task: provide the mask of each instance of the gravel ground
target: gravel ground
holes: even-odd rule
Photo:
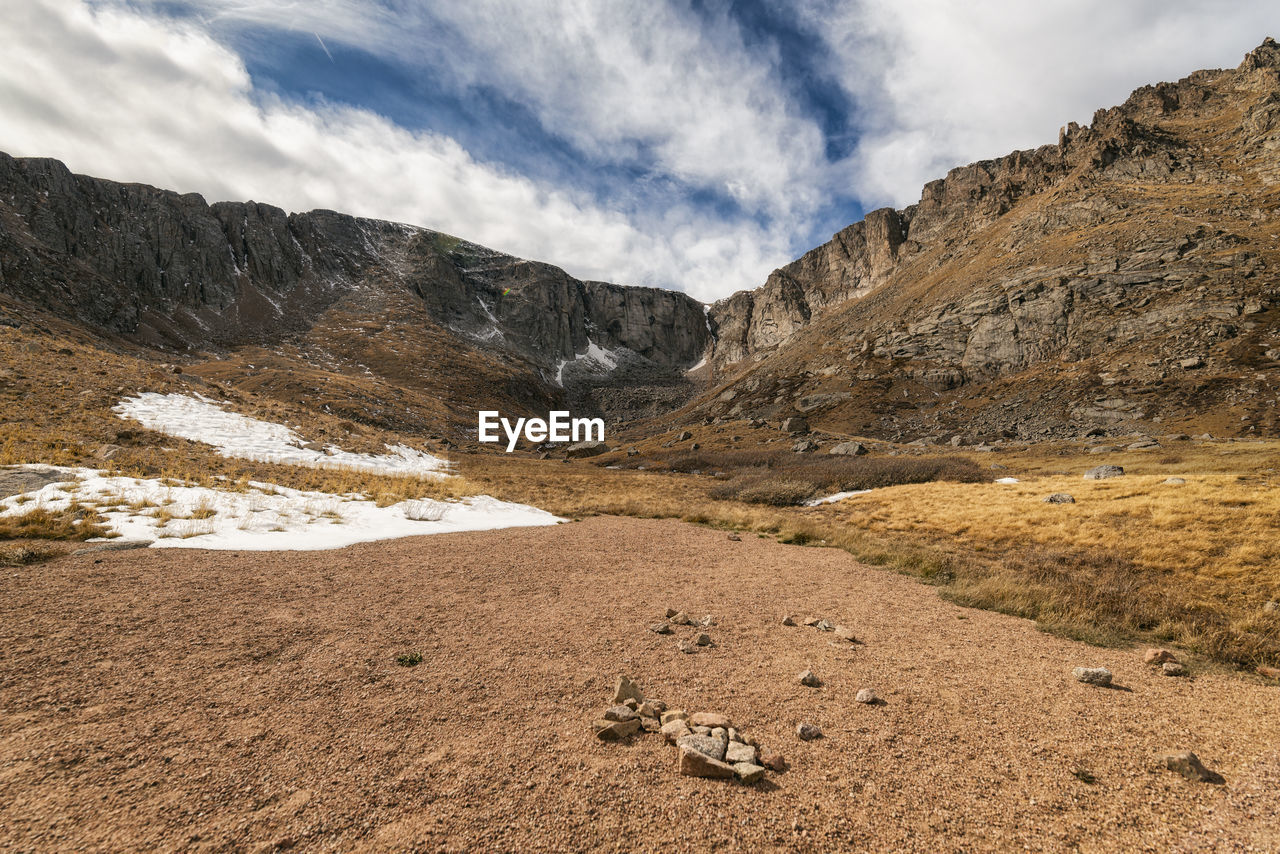
[[[1141,664],[1141,650],[1098,649],[1044,635],[1027,621],[950,605],[913,580],[860,565],[837,550],[786,546],[669,521],[599,518],[555,527],[437,536],[359,545],[335,552],[252,553],[151,550],[71,557],[4,573],[0,597],[0,850],[574,850],[676,851],[724,848],[817,850],[1278,850],[1280,841],[1280,689],[1229,676],[1161,677]],[[598,743],[589,730],[623,671],[673,708],[724,712],[744,731],[785,754],[792,769],[756,786],[676,776],[675,751],[650,734],[623,745]],[[687,656],[675,647],[693,628],[663,637],[646,630],[668,606],[715,617],[714,646]],[[1226,786],[1193,784],[1157,766],[1161,752],[1189,749],[1226,777]],[[862,645],[832,645],[832,634],[780,624],[786,612],[823,617],[856,629]],[[1110,666],[1119,689],[1099,689],[1072,681],[1073,666]],[[804,744],[793,732],[800,721],[821,725],[826,738]],[[887,703],[867,707],[852,700],[860,687],[873,687]],[[415,650],[426,657],[418,667],[397,667],[395,656]],[[817,690],[796,682],[805,667],[824,680]]]

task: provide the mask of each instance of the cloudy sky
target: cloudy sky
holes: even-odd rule
[[[942,0],[644,0],[11,0],[0,18],[0,149],[16,156],[56,156],[77,172],[201,193],[209,200],[252,199],[299,211],[322,207],[435,228],[521,256],[557,263],[579,277],[676,288],[707,301],[762,283],[767,274],[877,206],[912,204],[922,184],[956,165],[1054,141],[1059,126],[1120,102],[1139,84],[1180,78],[1196,68],[1233,66],[1267,34],[1280,36],[1280,12],[1273,2]]]

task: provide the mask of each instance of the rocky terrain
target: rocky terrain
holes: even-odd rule
[[[717,334],[713,361],[724,383],[704,408],[716,415],[782,418],[800,411],[830,429],[909,439],[950,433],[1027,438],[1076,435],[1092,428],[1158,430],[1161,423],[1196,423],[1216,413],[1220,432],[1275,431],[1276,382],[1280,379],[1280,238],[1273,223],[1280,194],[1280,47],[1269,38],[1234,70],[1197,72],[1181,81],[1140,88],[1121,106],[1098,111],[1089,127],[1065,126],[1056,144],[958,168],[924,188],[920,202],[901,211],[878,210],[775,274],[760,288],[717,303],[711,313]]]

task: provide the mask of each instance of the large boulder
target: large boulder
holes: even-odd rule
[[[609,446],[602,442],[582,442],[568,446],[566,453],[569,458],[584,458],[596,456],[607,452],[610,450]]]
[[[798,416],[794,416],[786,419],[782,422],[781,429],[786,432],[795,433],[808,433],[810,428],[806,419]]]
[[[848,455],[853,456],[864,455],[868,453],[867,449],[860,442],[850,441],[838,444],[829,449],[828,454],[837,455]]]
[[[1084,475],[1084,479],[1097,480],[1112,478],[1125,475],[1124,469],[1120,466],[1114,465],[1101,465],[1087,471]]]

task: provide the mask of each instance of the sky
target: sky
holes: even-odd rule
[[[326,208],[440,230],[511,254],[558,264],[579,278],[672,288],[708,302],[763,283],[768,274],[875,208],[914,204],[923,184],[962,164],[1056,141],[1059,127],[1121,102],[1139,85],[1177,79],[1199,68],[1233,67],[1268,34],[1280,37],[1280,9],[1275,3],[1168,0],[970,0],[645,0],[11,0],[0,21],[0,150],[16,156],[54,156],[79,173],[203,194],[208,201],[256,199],[294,211]]]

